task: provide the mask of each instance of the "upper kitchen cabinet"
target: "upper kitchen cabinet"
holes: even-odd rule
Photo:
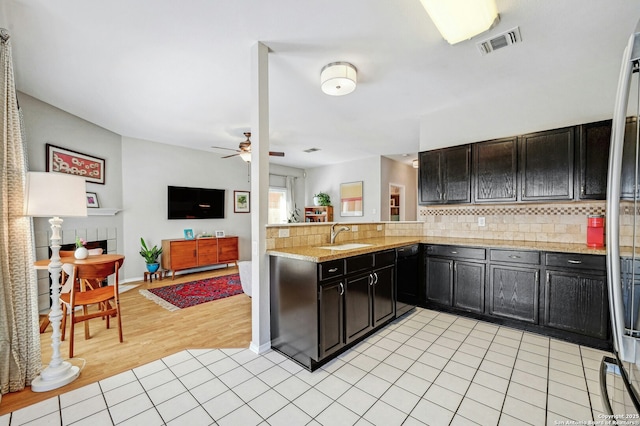
[[[606,199],[608,162],[612,120],[606,120],[598,122],[586,124],[579,126],[579,140],[578,169],[579,177],[577,190],[579,199],[593,199],[602,200]]]
[[[638,186],[636,174],[636,167],[637,149],[636,142],[637,122],[635,117],[628,117],[626,123],[623,150],[621,177],[621,197],[627,199],[632,199],[636,196],[638,192],[637,190]]]
[[[516,179],[517,175],[517,137],[503,139],[472,144],[474,171],[474,202],[479,202],[517,201]]]
[[[521,201],[556,200],[569,200],[573,199],[574,182],[573,178],[574,162],[574,128],[570,127],[525,135],[520,138],[520,167]]]
[[[464,145],[455,147],[423,152],[419,153],[419,204],[442,204],[467,203],[471,201],[470,145]]]

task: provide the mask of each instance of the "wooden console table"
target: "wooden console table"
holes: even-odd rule
[[[227,264],[232,263],[236,265],[239,258],[238,243],[238,236],[229,236],[218,238],[199,238],[194,240],[176,239],[162,240],[162,268],[166,271],[171,271],[173,280],[175,277],[175,272],[177,271],[219,264]]]

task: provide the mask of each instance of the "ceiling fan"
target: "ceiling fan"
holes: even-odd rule
[[[239,144],[239,149],[232,149],[224,147],[212,146],[212,148],[229,150],[236,151],[236,153],[222,157],[220,158],[228,158],[236,156],[240,156],[244,161],[249,162],[251,159],[251,143],[250,139],[251,135],[251,132],[244,132],[246,140]],[[269,154],[271,156],[277,156],[282,157],[286,154],[283,152],[270,151]]]

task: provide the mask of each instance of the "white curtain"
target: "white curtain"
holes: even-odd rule
[[[288,214],[288,219],[295,219],[295,223],[300,220],[299,211],[295,202],[295,182],[296,178],[288,175],[285,179],[286,199],[286,207]]]
[[[38,303],[36,276],[33,266],[34,260],[31,219],[23,216],[23,204],[27,165],[21,120],[15,88],[10,42],[8,33],[0,28],[0,59],[3,77],[0,88],[2,104],[2,138],[0,145],[0,184],[1,188],[0,209],[0,396],[8,392],[18,391],[31,384],[32,379],[36,377],[41,368],[41,354],[38,321]]]

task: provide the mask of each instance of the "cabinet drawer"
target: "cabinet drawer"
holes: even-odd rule
[[[344,275],[344,260],[340,259],[321,263],[318,265],[319,279],[320,281],[324,281],[336,277]]]
[[[439,245],[429,245],[427,248],[427,254],[431,256],[441,256],[451,258],[461,258],[470,259],[485,260],[486,256],[486,250],[481,248],[475,248],[451,246]]]
[[[498,250],[492,249],[490,252],[490,260],[494,262],[505,262],[514,263],[533,264],[537,265],[540,264],[540,252],[534,251],[527,251],[505,250]]]
[[[349,274],[361,271],[366,270],[372,269],[374,265],[374,254],[368,254],[364,255],[350,257],[345,259],[345,273]]]
[[[606,260],[605,256],[599,255],[575,254],[565,253],[546,253],[546,257],[545,262],[546,266],[550,266],[581,269],[596,270],[606,271]]]
[[[387,250],[389,251],[378,252],[374,254],[375,258],[375,267],[377,268],[392,265],[394,265],[396,256],[395,250]]]

